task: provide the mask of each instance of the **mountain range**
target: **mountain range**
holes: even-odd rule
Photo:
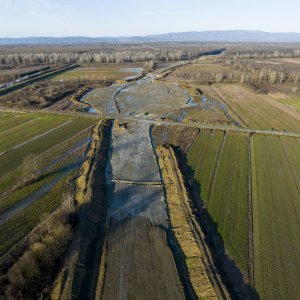
[[[241,30],[229,30],[223,31],[195,31],[171,33],[140,36],[114,37],[106,36],[108,37],[86,37],[82,36],[62,37],[35,37],[13,38],[0,38],[0,45],[18,45],[22,44],[26,45],[37,44],[82,44],[89,43],[87,44],[100,43],[143,43],[166,42],[249,42],[267,42],[274,43],[278,42],[283,43],[300,43],[300,33],[294,33],[290,32],[282,33],[273,33],[261,31]]]

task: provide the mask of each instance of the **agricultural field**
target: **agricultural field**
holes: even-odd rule
[[[200,182],[201,197],[204,202],[208,204],[210,195],[215,173],[216,166],[218,162],[223,143],[224,143],[225,136],[223,131],[218,131],[202,130],[200,134],[197,138],[195,142],[190,149],[187,155],[188,163],[192,170],[197,181]]]
[[[82,65],[78,68],[63,73],[59,75],[54,77],[53,80],[60,81],[80,80],[103,81],[110,81],[123,80],[140,75],[142,74],[143,70],[143,64],[94,64],[92,65]]]
[[[198,84],[204,84],[210,82],[229,80],[233,80],[237,77],[238,71],[233,71],[230,67],[215,61],[215,59],[211,58],[203,58],[194,63],[177,69],[169,74],[165,79],[165,80],[169,81],[173,81],[181,83]]]
[[[269,96],[273,98],[273,99],[290,107],[299,111],[300,111],[300,97],[296,95],[287,94],[279,93],[269,93]]]
[[[300,233],[299,229],[300,189],[300,163],[299,159],[300,143],[299,138],[263,135],[255,134],[250,137],[246,134],[236,133],[219,134],[206,130],[202,130],[191,147],[187,154],[187,163],[199,187],[201,198],[210,215],[212,225],[222,237],[226,251],[258,293],[262,299],[293,299],[297,293],[300,276],[299,265],[300,246],[298,237]]]
[[[299,225],[300,197],[300,185],[299,176],[300,172],[299,157],[300,146],[299,139],[262,136],[253,136],[251,144],[252,150],[252,196],[253,206],[254,246],[254,285],[257,290],[263,299],[295,299],[298,292],[300,276],[299,260],[300,254],[300,245],[299,241],[300,231]]]
[[[248,198],[248,136],[245,134],[235,134],[233,133],[226,136],[216,169],[208,200],[208,210],[213,218],[213,222],[217,224],[219,231],[225,242],[225,247],[230,255],[235,258],[236,263],[243,272],[247,272],[248,240],[248,226],[247,222]]]
[[[188,164],[193,171],[194,177],[199,184],[199,188],[201,192],[201,198],[207,207],[213,222],[224,239],[226,249],[235,259],[238,265],[243,271],[247,271],[247,237],[248,233],[247,224],[247,209],[248,177],[248,146],[247,135],[241,134],[225,134],[220,131],[210,132],[212,131],[202,130],[187,154]]]
[[[245,86],[237,84],[218,84],[214,85],[214,89],[235,114],[239,116],[239,117],[247,127],[261,129],[272,130],[270,129],[293,131],[300,132],[300,113],[266,95],[258,94],[253,91],[249,88]]]
[[[85,158],[86,149],[91,141],[90,130],[95,121],[86,117],[79,118],[75,117],[40,114],[18,114],[0,113],[0,126],[5,129],[1,130],[0,183],[0,229],[1,235],[0,260],[1,266],[10,256],[10,251],[15,251],[16,247],[23,245],[24,239],[28,233],[36,227],[41,221],[41,217],[46,215],[58,208],[62,201],[63,194],[72,190],[71,186],[66,184],[67,180],[75,176],[77,170]]]

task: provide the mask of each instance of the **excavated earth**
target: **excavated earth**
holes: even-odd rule
[[[109,187],[108,196],[108,234],[106,248],[106,266],[102,291],[102,299],[181,299],[185,298],[170,248],[168,247],[166,230],[169,224],[161,177],[149,134],[149,125],[141,123],[129,123],[120,126],[115,124],[112,134],[111,156],[107,172],[107,183]]]

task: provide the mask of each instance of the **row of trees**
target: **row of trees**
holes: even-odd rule
[[[246,58],[275,58],[296,57],[300,57],[300,47],[296,45],[297,46],[275,45],[277,46],[271,45],[250,45],[240,46],[235,45],[227,47],[226,52],[227,56],[237,59]]]
[[[0,68],[23,65],[30,66],[28,65],[47,64],[60,64],[83,63],[113,63],[136,62],[142,62],[154,60],[165,61],[173,61],[191,59],[200,56],[203,52],[194,50],[173,50],[155,49],[157,50],[149,51],[110,51],[100,52],[96,51],[76,52],[64,52],[42,53],[26,53],[4,54],[0,55]]]
[[[290,83],[297,84],[300,82],[300,72],[295,69],[290,69],[283,64],[278,63],[274,62],[265,61],[241,60],[237,59],[231,60],[226,58],[223,62],[228,66],[235,70],[241,71],[242,73],[240,77],[241,82],[261,83],[280,84]]]
[[[202,84],[209,83],[233,82],[248,83],[259,84],[263,83],[274,84],[286,84],[284,83],[299,84],[300,82],[300,73],[294,72],[292,73],[280,72],[270,69],[263,69],[259,70],[255,70],[239,72],[235,71],[231,72],[201,72],[201,71],[194,73],[176,73],[172,74],[173,78],[179,80],[189,80],[196,81]]]

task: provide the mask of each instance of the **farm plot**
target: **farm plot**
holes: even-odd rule
[[[18,186],[14,186],[11,191],[9,191],[0,195],[0,224],[9,216],[16,212],[15,211],[21,209],[16,204],[21,202],[21,207],[27,206],[29,204],[41,195],[45,193],[54,186],[58,178],[60,178],[63,173],[69,173],[72,169],[77,168],[79,164],[83,162],[84,154],[91,139],[85,138],[79,143],[75,144],[69,144],[70,148],[64,153],[58,154],[48,157],[48,165],[42,168],[42,163],[39,163],[40,158],[35,162],[33,162],[40,171],[36,171],[31,169],[28,172],[27,176],[22,179]],[[22,165],[20,174],[21,172],[24,177],[24,170],[22,173]],[[47,154],[51,154],[47,150]],[[89,131],[84,134],[87,135]],[[15,178],[16,174],[13,174]],[[8,187],[6,186],[6,192]],[[17,173],[17,171],[13,172]],[[5,211],[5,213],[1,214]]]
[[[217,229],[224,241],[225,247],[230,255],[235,261],[238,266],[244,273],[247,272],[248,252],[248,225],[247,221],[248,207],[248,135],[237,133],[227,134],[217,170],[216,170],[208,205],[208,210],[211,215],[213,220],[217,225]]]
[[[244,86],[236,84],[218,84],[214,86],[216,91],[247,126],[252,128],[263,129],[270,129],[294,131],[300,131],[300,113],[277,101],[276,101],[267,95],[258,94]]]
[[[15,215],[6,222],[0,226],[0,256],[4,255],[7,251],[21,241],[38,223],[42,221],[43,216],[52,212],[58,207],[62,200],[62,196],[65,184],[63,178],[55,187],[46,194],[40,198],[31,205],[24,209],[20,212]]]
[[[62,127],[55,130],[46,135],[39,138],[19,148],[0,157],[0,166],[1,164],[0,176],[2,176],[9,171],[19,166],[24,158],[28,155],[32,153],[39,154],[43,152],[57,144],[73,136],[78,132],[87,128],[92,125],[96,121],[91,119],[85,118],[78,118]]]
[[[0,184],[0,228],[1,238],[0,257],[1,255],[0,263],[5,261],[4,255],[9,253],[10,249],[18,246],[26,235],[40,222],[42,217],[56,209],[60,204],[63,198],[63,194],[69,190],[66,181],[74,176],[76,171],[85,158],[86,151],[90,141],[90,131],[86,129],[96,121],[85,118],[79,119],[69,118],[72,122],[20,148],[24,150],[24,153],[18,149],[6,154],[1,157],[4,167],[1,171]],[[33,164],[37,170],[28,168],[28,166],[24,169],[22,161],[25,156],[33,153],[36,155],[31,159]],[[12,168],[3,158],[7,157],[16,165]],[[62,120],[61,115],[55,118]],[[50,119],[56,117],[52,115]],[[28,174],[23,173],[27,170]]]
[[[120,80],[140,75],[144,71],[141,64],[99,64],[92,65],[82,65],[81,67],[68,71],[57,76],[52,79],[61,81],[68,80],[109,80],[107,81],[116,80]]]
[[[281,102],[298,110],[299,112],[300,110],[300,98],[298,97],[289,97],[291,98],[286,98],[279,100]]]
[[[203,130],[197,138],[195,142],[192,146],[187,154],[188,164],[194,173],[194,177],[198,183],[201,193],[201,199],[208,205],[211,189],[216,168],[219,157],[224,139],[224,131],[213,131]]]
[[[33,139],[43,134],[71,121],[70,118],[57,116],[53,116],[45,116],[34,118],[28,125],[28,122],[20,125],[4,132],[0,133],[0,154],[10,150],[15,147],[24,143],[28,142]]]
[[[247,257],[248,253],[247,248],[247,240],[248,236],[247,223],[248,169],[248,137],[244,134],[235,133],[227,134],[224,138],[224,133],[220,131],[211,132],[207,130],[203,130],[197,138],[187,154],[188,163],[194,173],[194,177],[199,185],[201,197],[207,207],[213,221],[216,225],[218,231],[224,240],[225,246],[229,254],[235,259],[237,264],[243,271],[247,271]]]
[[[234,71],[228,66],[215,62],[210,59],[204,59],[206,60],[201,60],[196,63],[188,65],[177,69],[166,77],[166,80],[179,82],[186,83],[204,84],[208,82],[214,82],[220,80],[227,80],[225,79],[231,80],[236,77],[239,71]]]
[[[6,131],[28,122],[29,122],[34,119],[34,116],[25,114],[26,115],[20,114],[15,115],[11,114],[1,114],[0,117],[0,133],[2,133]]]
[[[300,146],[295,139],[283,138],[268,136],[255,135],[252,139],[252,171],[253,177],[252,184],[254,227],[254,284],[262,299],[296,299],[299,293],[300,271],[300,244],[299,240],[300,232],[300,220],[299,216],[300,208],[300,202],[299,179],[299,160]]]
[[[247,134],[237,133],[227,133],[222,146],[222,137],[217,143],[213,143],[214,138],[212,132],[202,130],[191,147],[187,154],[188,163],[200,188],[201,197],[205,204],[212,220],[217,226],[217,230],[223,239],[226,251],[244,274],[248,273],[249,279],[262,299],[296,299],[300,277],[300,245],[299,241],[300,231],[299,227],[300,197],[300,162],[299,158],[300,146],[299,138],[254,134],[249,141]]]
[[[76,152],[80,150],[83,146],[91,140],[88,129],[77,133],[70,138],[59,143],[42,153],[35,155],[35,160],[38,170],[42,173],[49,172],[55,167],[59,167],[65,159],[69,157],[76,156]],[[27,180],[24,176],[23,163],[17,168],[9,171],[3,175],[0,179],[0,195],[5,194],[9,190],[23,182]],[[30,177],[31,175],[27,173],[27,177]]]

